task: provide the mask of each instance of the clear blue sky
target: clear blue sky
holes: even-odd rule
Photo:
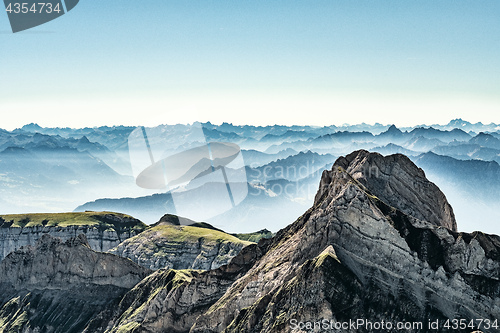
[[[145,124],[202,121],[260,124],[304,124],[321,125],[368,122],[395,123],[401,125],[443,122],[459,117],[473,121],[500,122],[500,0],[378,0],[308,1],[284,0],[154,1],[82,0],[75,9],[57,20],[31,30],[16,34],[11,34],[6,13],[0,13],[0,96],[1,128],[14,128],[33,121],[46,126],[83,126],[125,124]]]

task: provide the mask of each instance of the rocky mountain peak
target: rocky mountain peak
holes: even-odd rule
[[[36,123],[29,123],[31,124],[24,125],[21,129],[25,131],[32,132],[36,132],[42,130],[43,128]]]
[[[337,160],[331,171],[325,171],[322,177],[320,188],[315,201],[317,202],[331,186],[333,175],[340,168],[345,171],[357,182],[364,186],[369,193],[391,206],[400,210],[406,214],[422,221],[426,221],[438,226],[442,226],[454,231],[457,230],[456,220],[451,206],[445,196],[437,186],[426,178],[424,171],[416,166],[408,157],[400,154],[385,156],[363,150],[359,150]]]
[[[212,332],[289,332],[292,319],[301,322],[328,320],[347,321],[353,318],[365,318],[372,320],[426,322],[451,318],[498,317],[499,261],[500,238],[494,235],[457,233],[452,211],[444,196],[409,159],[401,155],[384,156],[360,150],[338,159],[331,171],[325,171],[313,207],[288,227],[278,232],[264,254],[245,275],[238,279],[216,303],[203,315],[199,316],[189,332],[193,333]],[[374,332],[368,327],[358,327],[344,332]],[[426,331],[412,328],[411,333]]]
[[[394,125],[391,125],[387,130],[387,131],[381,133],[380,135],[382,136],[399,137],[403,136],[404,133]]]
[[[87,136],[85,136],[85,135],[81,137],[78,141],[78,143],[83,144],[87,144],[91,143]]]
[[[387,133],[402,133],[401,130],[399,130],[394,124],[392,125],[388,128]]]

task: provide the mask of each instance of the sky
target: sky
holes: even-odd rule
[[[204,121],[262,125],[271,124],[334,125],[378,122],[403,126],[420,124],[447,123],[450,119],[461,118],[474,122],[500,122],[500,1],[496,0],[251,0],[185,0],[101,1],[80,0],[80,4],[68,14],[39,27],[15,34],[11,32],[6,13],[0,13],[0,128],[11,129],[33,122],[46,126],[154,125]]]

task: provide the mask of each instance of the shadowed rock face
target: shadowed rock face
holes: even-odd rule
[[[0,281],[11,284],[17,289],[64,288],[71,284],[86,283],[101,285],[108,285],[123,288],[131,288],[146,276],[149,270],[121,257],[109,254],[96,252],[91,250],[86,238],[82,233],[80,235],[65,242],[49,235],[45,235],[38,241],[34,247],[24,247],[8,255],[0,264]]]
[[[97,316],[86,328],[84,332],[92,333],[107,332],[167,332],[171,333],[188,332],[200,315],[209,313],[212,305],[223,297],[226,292],[239,278],[243,276],[268,249],[270,243],[269,239],[264,239],[258,244],[253,244],[246,247],[228,264],[217,269],[203,272],[188,270],[159,270],[149,276],[124,296],[118,306],[108,309]]]
[[[7,332],[13,331],[32,332],[40,331],[47,332],[81,332],[90,319],[107,306],[119,300],[125,293],[148,275],[151,271],[123,258],[111,254],[99,253],[92,251],[85,236],[82,234],[65,242],[45,234],[34,246],[24,247],[8,255],[0,264],[0,285],[3,292],[0,296],[0,321],[2,328]]]

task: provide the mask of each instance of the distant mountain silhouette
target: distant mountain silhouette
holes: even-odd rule
[[[461,163],[469,160],[485,162],[500,161],[500,126],[496,124],[471,123],[461,119],[456,119],[444,125],[422,125],[411,127],[376,124],[309,126],[286,126],[280,125],[262,126],[201,123],[206,139],[213,142],[231,142],[240,146],[247,172],[249,189],[258,195],[245,201],[239,208],[217,217],[218,223],[223,224],[233,219],[242,219],[250,223],[253,215],[267,221],[266,214],[272,217],[277,227],[290,212],[297,213],[296,206],[302,209],[311,202],[308,188],[319,181],[322,170],[329,167],[336,157],[361,149],[388,154],[399,153],[418,158],[423,168],[443,181],[454,185],[452,193],[473,193],[476,199],[492,204],[497,196],[495,187],[498,183],[492,166],[483,170],[485,164],[474,164],[470,167]],[[145,190],[138,187],[133,177],[128,148],[128,137],[137,127],[125,126],[105,126],[90,128],[48,128],[32,123],[12,131],[0,130],[0,212],[37,211],[69,211],[87,202],[92,206],[132,213],[141,212],[155,220],[171,209],[168,195]],[[149,130],[154,132],[170,134],[154,143],[159,147],[169,144],[174,154],[193,147],[179,139],[191,128],[186,125],[160,125]],[[211,170],[204,168],[193,170],[193,174],[203,174]],[[453,159],[422,157],[432,153]],[[477,174],[470,174],[476,168],[481,171]],[[266,224],[263,228],[277,230]],[[459,216],[462,205],[458,205]]]

